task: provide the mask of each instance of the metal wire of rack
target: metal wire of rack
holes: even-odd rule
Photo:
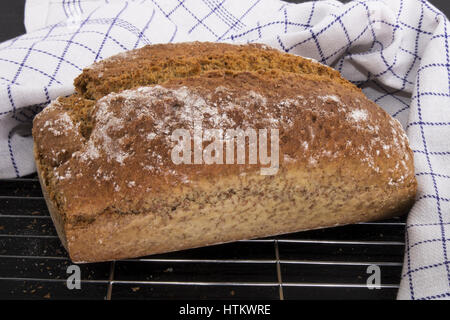
[[[404,218],[290,234],[262,239],[241,241],[232,243],[120,261],[79,265],[81,270],[81,289],[68,290],[67,285],[67,267],[72,264],[58,238],[45,204],[37,176],[23,178],[0,180],[0,299],[316,299],[394,299],[399,286],[404,247]],[[367,268],[371,265],[378,265],[381,271],[381,288],[369,290],[366,285],[368,275]]]

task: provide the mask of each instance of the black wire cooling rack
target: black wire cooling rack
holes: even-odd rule
[[[121,261],[79,265],[81,270],[81,289],[67,289],[67,268],[72,264],[58,238],[46,206],[37,177],[32,176],[27,178],[0,180],[0,299],[316,299],[394,299],[399,286],[404,247],[404,219],[398,219],[311,231],[261,239],[241,241],[233,243]],[[381,271],[381,288],[369,290],[366,285],[369,275],[366,268],[371,265],[378,265]]]

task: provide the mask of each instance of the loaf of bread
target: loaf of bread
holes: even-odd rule
[[[112,57],[88,67],[75,81],[76,93],[54,101],[35,118],[33,128],[35,160],[44,195],[59,236],[74,262],[93,262],[135,257],[233,241],[393,217],[406,212],[413,202],[416,192],[412,153],[401,125],[333,69],[316,62],[259,45],[234,45],[195,42],[149,46]],[[250,136],[251,131],[258,133],[256,161],[251,149],[255,142]],[[231,137],[228,132],[244,134],[239,154],[238,135]],[[176,149],[185,137],[187,149]],[[177,131],[188,135],[175,136]],[[200,142],[195,140],[200,131]]]

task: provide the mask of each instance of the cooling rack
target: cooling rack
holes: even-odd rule
[[[72,264],[58,238],[46,206],[37,177],[33,175],[25,178],[0,180],[0,299],[275,299],[394,299],[399,286],[404,247],[404,230],[405,222],[403,218],[291,234],[254,240],[250,240],[134,259],[94,264],[81,264],[81,289],[67,289],[67,268]],[[367,280],[370,275],[367,271],[370,265],[377,265],[380,269],[381,280],[380,289],[368,289]]]

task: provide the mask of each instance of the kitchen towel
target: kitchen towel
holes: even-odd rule
[[[379,104],[405,127],[414,153],[419,190],[416,203],[409,214],[406,229],[406,245],[401,285],[397,297],[401,299],[450,299],[450,66],[449,21],[439,10],[425,0],[402,0],[320,1],[295,4],[274,0],[30,0],[26,2],[25,19],[27,34],[0,44],[0,178],[18,177],[34,172],[30,129],[33,116],[57,96],[71,94],[73,90],[72,80],[89,64],[117,53],[149,44],[198,40],[238,43],[255,42],[264,43],[289,53],[310,57],[339,70],[345,77],[361,87],[368,97]]]

